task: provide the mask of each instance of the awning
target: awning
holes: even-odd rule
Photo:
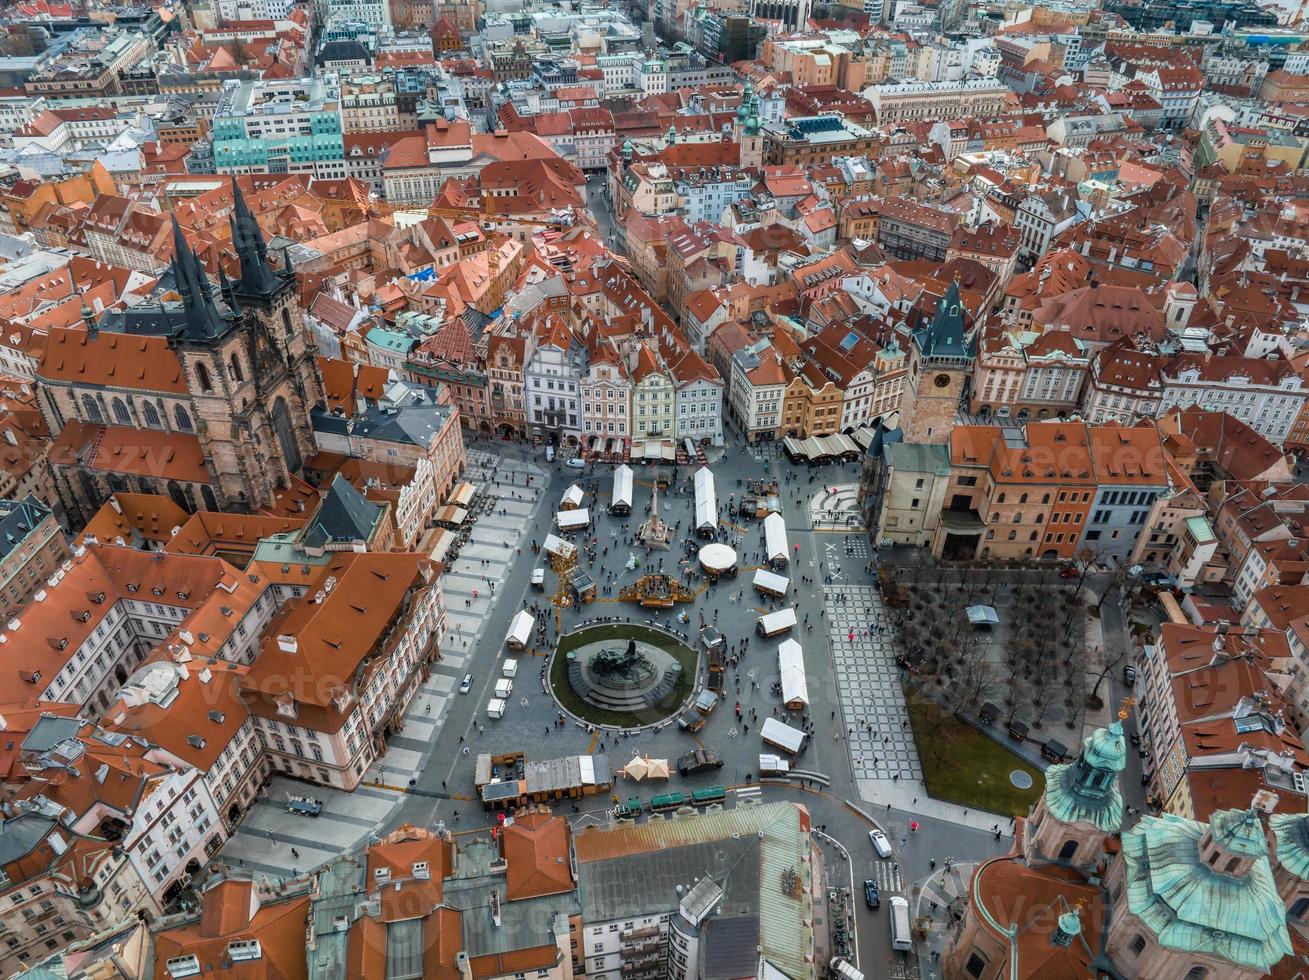
[[[445,503],[467,509],[472,502],[475,495],[475,487],[470,483],[462,482],[454,486]]]

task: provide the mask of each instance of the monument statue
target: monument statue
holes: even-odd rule
[[[647,677],[653,673],[653,666],[645,656],[637,650],[635,640],[629,640],[626,651],[605,650],[596,655],[591,664],[592,670],[597,674],[616,680],[622,679],[633,681]]]

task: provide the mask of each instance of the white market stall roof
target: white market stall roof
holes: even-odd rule
[[[804,732],[783,723],[777,719],[769,717],[765,719],[760,732],[762,740],[768,744],[781,748],[794,756],[802,748],[806,737]]]
[[[784,518],[780,514],[770,513],[763,520],[765,534],[766,556],[769,561],[788,561],[788,543]]]
[[[776,631],[795,627],[798,622],[795,609],[789,607],[759,617],[759,622],[766,633],[771,633]]]
[[[566,558],[576,553],[576,546],[552,534],[547,534],[544,540],[543,548],[549,554]]]
[[[633,470],[625,464],[617,467],[614,473],[614,480],[611,503],[614,508],[622,507],[631,508],[633,495]]]
[[[716,496],[713,473],[706,467],[702,467],[694,474],[696,526],[697,530],[715,530],[718,524]]]
[[[779,676],[782,689],[782,700],[789,707],[797,704],[805,707],[809,706],[809,701],[803,655],[801,644],[793,639],[787,639],[780,644],[778,650],[778,662]]]
[[[535,623],[534,617],[525,610],[520,610],[512,619],[506,638],[507,642],[516,643],[521,646],[525,646],[530,640]]]
[[[779,575],[761,568],[756,570],[753,580],[753,585],[766,591],[780,594],[784,594],[789,588],[789,578]]]
[[[584,498],[584,493],[580,487],[575,483],[566,489],[561,499],[561,509],[565,510],[580,507]]]
[[[721,573],[735,566],[737,562],[737,552],[726,544],[715,542],[704,546],[699,552],[699,561],[705,569],[715,573]]]
[[[560,531],[573,531],[588,527],[590,523],[589,509],[583,508],[574,510],[563,510],[556,513],[556,520]]]

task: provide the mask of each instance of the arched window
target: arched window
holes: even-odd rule
[[[1020,497],[1019,503],[1024,504],[1028,502],[1028,493],[1023,493]]]
[[[995,533],[993,529],[986,531],[986,540],[994,540],[994,533]]]
[[[126,405],[121,398],[115,397],[112,401],[111,406],[115,422],[121,425],[130,426],[132,423],[131,417]]]
[[[229,374],[232,380],[238,383],[243,382],[243,376],[238,358],[234,353],[230,359],[229,368]]]
[[[161,419],[157,410],[152,403],[147,401],[143,403],[142,412],[146,426],[153,428],[161,428]]]
[[[1022,516],[1021,512],[1016,512],[1013,517],[1013,523],[1017,524],[1022,523]]]
[[[1194,966],[1186,974],[1184,980],[1204,980],[1208,975],[1208,969],[1202,966]]]
[[[997,504],[1002,504],[1005,502],[1006,496],[1004,492],[1001,492],[997,498]]]
[[[998,512],[992,514],[991,523],[998,523],[1000,519],[1000,516]]]
[[[284,335],[288,340],[292,337],[294,330],[294,326],[287,306],[283,306],[281,312],[284,328]]]
[[[1051,494],[1047,493],[1043,495],[1042,502],[1044,504],[1048,504],[1050,501],[1050,495]]]
[[[203,362],[196,362],[196,375],[202,391],[207,392],[212,392],[213,388],[211,377],[208,368]]]
[[[1289,911],[1289,915],[1292,919],[1301,920],[1309,909],[1309,897],[1300,897],[1294,902]]]
[[[1017,532],[1011,530],[1008,535],[1008,541],[1015,541]]]
[[[183,432],[193,432],[193,427],[192,420],[184,406],[180,404],[175,406],[174,414],[176,427]]]
[[[1076,840],[1067,840],[1060,850],[1058,857],[1063,861],[1071,861],[1077,851],[1078,843]]]
[[[1039,524],[1043,523],[1043,514],[1038,513],[1035,519],[1035,524]]]
[[[216,512],[220,510],[217,500],[212,489],[208,484],[203,484],[201,488],[202,499],[206,510]]]
[[[1226,864],[1224,871],[1227,873],[1232,873],[1236,872],[1240,865],[1240,859],[1237,857],[1232,857]]]
[[[98,404],[93,396],[86,393],[83,397],[83,405],[85,421],[92,423],[99,424],[103,422],[103,418]]]

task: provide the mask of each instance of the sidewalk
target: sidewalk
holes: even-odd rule
[[[922,780],[901,778],[900,780],[857,778],[855,782],[861,799],[874,817],[890,803],[893,809],[950,822],[990,833],[998,823],[1004,836],[1009,836],[1010,828],[1009,818],[986,810],[964,808],[960,805],[930,797]]]

